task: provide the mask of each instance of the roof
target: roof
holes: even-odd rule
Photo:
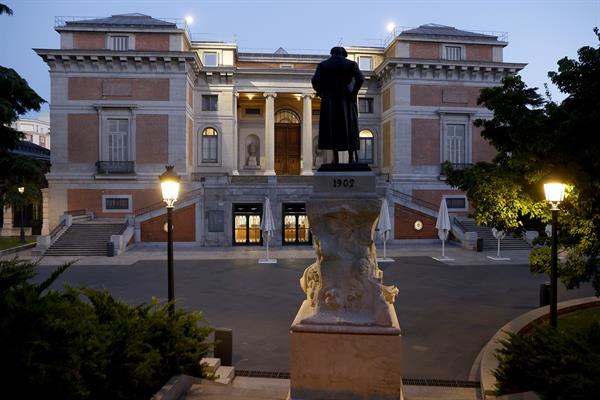
[[[25,156],[37,159],[46,161],[50,161],[50,150],[36,144],[23,140],[21,140],[10,153]]]
[[[68,21],[64,23],[68,27],[93,27],[97,26],[140,27],[175,29],[177,28],[176,23],[166,21],[153,18],[148,15],[137,13],[132,13],[130,14],[124,14],[114,15],[105,18],[85,19],[74,21]]]
[[[402,33],[398,36],[421,36],[451,38],[467,38],[471,39],[497,41],[499,36],[455,29],[455,27],[448,26],[430,23],[411,29],[402,31]]]

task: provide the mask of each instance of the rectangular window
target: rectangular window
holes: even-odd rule
[[[445,58],[448,60],[462,60],[462,47],[460,46],[445,46]]]
[[[308,219],[306,215],[306,209],[305,204],[291,203],[293,204],[283,204],[283,245],[296,244],[310,244],[312,239],[310,231]]]
[[[359,69],[363,71],[369,71],[373,70],[372,57],[368,56],[360,56],[359,55],[358,60]]]
[[[129,119],[107,119],[107,128],[106,137],[107,141],[108,157],[106,161],[129,161],[130,144],[129,143]]]
[[[204,66],[213,67],[219,66],[218,65],[218,54],[215,52],[204,52],[203,57],[203,62]]]
[[[445,199],[447,207],[450,210],[465,210],[467,209],[466,198],[464,197],[446,197]]]
[[[359,98],[358,101],[359,109],[359,113],[373,113],[373,98],[363,97],[365,98]]]
[[[261,228],[262,204],[233,204],[233,245],[262,245]]]
[[[111,36],[111,49],[117,51],[124,51],[129,50],[129,37],[127,36]]]
[[[218,109],[218,96],[216,95],[202,95],[202,111],[217,111]]]
[[[248,115],[260,115],[260,108],[246,108],[245,110],[245,114]]]
[[[201,142],[202,150],[202,163],[218,163],[218,135],[217,131],[213,128],[206,128],[202,133],[202,138]]]
[[[466,164],[465,157],[465,134],[466,126],[463,124],[446,124],[445,151],[444,160],[456,164]]]
[[[313,109],[312,111],[312,115],[315,116],[319,116],[320,114],[320,109]]]
[[[103,195],[103,212],[132,212],[132,206],[131,195]]]
[[[294,67],[294,65],[292,64],[280,64],[280,68],[283,69],[293,69]]]

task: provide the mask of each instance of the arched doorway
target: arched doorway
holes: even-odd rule
[[[300,166],[301,144],[300,140],[301,134],[300,119],[297,113],[288,109],[283,109],[275,113],[275,153],[274,157],[275,163],[275,171],[277,175],[300,175]]]

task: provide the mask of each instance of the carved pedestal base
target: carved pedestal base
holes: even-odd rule
[[[383,285],[383,272],[378,268],[373,238],[381,203],[375,192],[375,175],[369,171],[320,171],[314,176],[313,195],[307,203],[307,213],[313,236],[316,259],[305,271],[299,283],[307,296],[291,326],[291,353],[290,400],[397,400],[402,398],[400,365],[401,347],[401,332],[393,305],[398,290],[393,286]]]
[[[389,316],[393,322],[391,327],[378,327],[327,325],[305,325],[300,322],[310,310],[309,302],[305,300],[291,328],[291,341],[290,400],[402,400],[402,390],[400,361],[401,351],[401,340],[400,329],[393,306],[389,304]]]

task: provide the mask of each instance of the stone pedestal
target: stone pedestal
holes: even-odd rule
[[[397,400],[402,398],[401,375],[400,371],[401,331],[393,305],[398,289],[383,284],[383,273],[377,266],[375,245],[373,240],[381,203],[375,192],[375,176],[369,169],[360,171],[319,170],[315,175],[313,195],[306,204],[317,259],[304,272],[299,284],[307,295],[291,327],[291,353],[290,400],[332,400],[336,399],[359,400]]]

